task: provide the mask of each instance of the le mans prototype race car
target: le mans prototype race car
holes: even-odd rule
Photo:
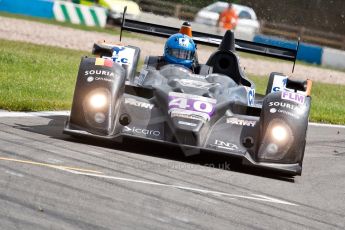
[[[97,57],[83,57],[80,64],[70,117],[65,125],[64,133],[77,137],[89,137],[105,139],[121,142],[124,138],[141,139],[148,142],[157,142],[168,145],[176,145],[184,149],[196,151],[185,151],[185,154],[205,152],[240,157],[243,164],[274,170],[291,175],[301,175],[303,158],[306,142],[306,135],[311,99],[310,95],[311,81],[300,82],[291,80],[285,74],[271,73],[265,95],[256,94],[254,84],[243,74],[235,50],[287,60],[295,61],[298,48],[296,50],[272,46],[235,39],[231,30],[223,36],[193,32],[194,43],[218,47],[205,64],[201,64],[195,57],[196,66],[193,70],[177,65],[161,65],[162,56],[147,56],[140,72],[136,71],[140,54],[140,48],[135,46],[110,44],[103,42],[94,44],[93,53]],[[122,29],[129,31],[164,37],[177,33],[180,29],[131,20],[123,20]],[[180,31],[187,29],[190,25],[185,22]]]

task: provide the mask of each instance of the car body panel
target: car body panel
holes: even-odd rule
[[[180,147],[185,155],[189,156],[206,152],[216,155],[232,156],[242,158],[243,164],[275,170],[293,175],[301,175],[306,133],[311,100],[303,84],[289,80],[284,74],[272,73],[266,95],[255,95],[255,85],[247,78],[239,68],[234,68],[239,62],[234,50],[234,44],[229,47],[226,43],[235,41],[230,39],[233,34],[227,33],[217,49],[206,64],[200,64],[200,68],[196,73],[183,66],[166,64],[160,56],[147,57],[139,74],[135,73],[140,53],[140,47],[103,43],[95,44],[93,53],[101,57],[93,58],[84,57],[81,61],[70,116],[64,129],[65,133],[79,137],[83,136],[120,142],[127,138]],[[148,33],[153,33],[160,28],[150,24]],[[145,24],[140,24],[139,29],[145,30]],[[131,29],[124,24],[123,29]],[[169,28],[164,27],[165,31],[169,33]],[[227,65],[222,59],[229,60]],[[157,31],[158,36],[163,35]],[[98,101],[94,104],[95,97]]]

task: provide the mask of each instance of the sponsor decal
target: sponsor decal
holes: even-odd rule
[[[256,125],[256,121],[248,120],[240,119],[233,117],[229,118],[227,118],[226,123],[231,124],[239,125],[243,126],[254,127]]]
[[[137,77],[137,82],[139,85],[143,85],[143,82],[144,84],[146,78],[148,74],[148,71],[144,69],[142,69],[140,73],[138,79]]]
[[[270,113],[276,113],[277,111],[277,109],[275,108],[271,108],[270,111]]]
[[[159,132],[161,131],[155,130],[151,130],[143,128],[132,127],[124,126],[123,132],[131,133],[136,134],[142,135],[149,136],[159,137],[161,133]]]
[[[102,77],[95,77],[95,80],[98,81],[106,81],[111,82],[114,80]]]
[[[200,96],[193,95],[173,92],[169,92],[169,114],[171,114],[171,116],[178,114],[196,115],[200,117],[206,118],[206,120],[210,120],[210,116],[211,117],[215,111],[215,109],[216,99],[208,98]]]
[[[271,92],[276,92],[281,91],[286,87],[287,81],[288,76],[287,78],[287,76],[275,75],[274,78],[272,86],[272,88]]]
[[[120,51],[126,50],[125,49],[125,47],[116,46],[118,47],[113,47],[113,55],[116,54],[114,55],[119,55]]]
[[[304,107],[296,105],[293,105],[289,103],[285,102],[269,102],[269,107],[279,107],[277,108],[272,108],[270,109],[270,113],[282,113],[293,117],[297,119],[299,119],[302,114],[304,113],[305,109]]]
[[[125,98],[125,104],[127,104],[138,107],[143,108],[150,109],[150,110],[155,106],[152,104],[148,103],[136,100],[137,99],[131,98]]]
[[[112,71],[104,70],[86,70],[84,73],[85,76],[94,75],[99,75],[103,76],[114,77],[114,73]]]
[[[174,79],[178,82],[183,86],[188,87],[199,88],[204,89],[208,89],[216,85],[218,83],[212,83],[204,82],[188,79]]]
[[[115,46],[112,48],[113,52],[111,59],[112,61],[116,63],[128,65],[132,64],[134,58],[135,50],[131,48],[122,46]]]
[[[285,102],[279,101],[281,102],[269,102],[269,107],[274,107],[272,106],[277,107],[285,108],[295,111],[300,112],[302,111],[303,113],[303,108],[297,105],[295,105]]]
[[[184,121],[178,121],[178,124],[189,126],[193,127],[197,126],[197,124]]]
[[[305,96],[301,94],[296,93],[287,91],[283,91],[281,95],[281,98],[285,100],[291,101],[299,104],[304,104],[305,100]]]
[[[280,113],[285,114],[289,116],[296,118],[294,119],[299,119],[300,117],[298,114],[294,113],[284,110],[280,109],[272,108],[271,110],[270,108],[270,113]]]
[[[104,70],[87,70],[84,72],[84,76],[87,76],[86,81],[90,83],[94,81],[105,81],[112,82],[114,77],[114,73],[110,71]]]
[[[91,76],[87,78],[87,82],[100,81],[106,81],[110,82],[114,81],[111,79],[100,77],[93,77]]]
[[[235,151],[239,150],[238,146],[234,144],[227,142],[219,140],[216,139],[214,145],[218,148],[226,149],[231,151]]]
[[[255,89],[254,89],[247,87],[246,88],[247,92],[248,104],[250,106],[254,105],[255,97]]]
[[[171,111],[170,110],[170,115],[172,118],[177,117],[181,118],[197,120],[205,122],[209,120],[210,118],[207,114],[203,113],[186,110],[180,109],[175,109]]]
[[[178,41],[180,46],[188,47],[188,46],[190,42],[188,38],[179,38],[179,40]]]
[[[113,62],[111,60],[102,58],[96,58],[95,63],[96,66],[102,66],[111,67],[113,66]]]

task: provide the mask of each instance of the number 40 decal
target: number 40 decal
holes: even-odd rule
[[[205,113],[211,115],[213,114],[215,108],[214,105],[217,101],[215,99],[205,98],[204,97],[191,95],[177,93],[171,94],[173,93],[169,94],[169,109],[173,109],[175,108],[188,110],[200,112]]]
[[[213,105],[211,103],[202,101],[189,100],[186,98],[175,98],[169,102],[169,108],[177,106],[176,107],[181,109],[185,109],[202,112],[206,113],[210,113],[213,109]]]

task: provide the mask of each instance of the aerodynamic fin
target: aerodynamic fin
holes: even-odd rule
[[[298,39],[296,51],[296,55],[294,61],[293,67],[292,70],[292,74],[294,71],[297,58],[297,54],[300,46],[300,40],[301,40],[299,36]]]

